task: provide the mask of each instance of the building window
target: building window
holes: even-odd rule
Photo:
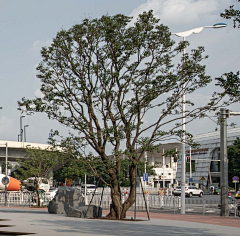
[[[191,162],[192,172],[195,172],[195,160],[192,160]],[[190,164],[188,161],[186,164],[186,172],[190,172]]]

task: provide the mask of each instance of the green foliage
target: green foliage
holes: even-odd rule
[[[1,163],[2,173],[5,174],[6,170],[6,162],[5,161],[1,161]],[[8,162],[7,169],[10,170],[14,167]]]
[[[224,89],[224,92],[220,93],[222,97],[228,94],[230,102],[239,102],[240,100],[240,73],[239,71],[235,73],[232,72],[228,73],[226,73],[220,77],[216,78],[217,81],[219,86]]]
[[[65,178],[67,178],[71,179],[75,181],[79,179],[79,178],[84,179],[84,175],[86,174],[86,164],[83,162],[78,161],[76,160],[72,160],[66,164],[61,168],[55,171],[54,172],[54,179],[58,181],[59,182],[65,182]],[[88,174],[90,173],[88,172],[87,172]]]
[[[80,159],[70,161],[61,168],[55,171],[54,174],[54,179],[55,179],[59,182],[64,182],[66,177],[76,181],[79,179],[84,180],[85,174],[88,176],[88,180],[92,176],[94,176],[94,172],[91,170],[94,169],[95,173],[97,173],[98,180],[101,176],[101,180],[99,183],[99,187],[102,187],[104,185],[110,185],[110,181],[109,176],[105,169],[105,171],[104,172],[105,167],[102,161],[98,158],[99,159],[95,159],[94,164],[92,161],[90,166],[87,162]],[[131,161],[128,159],[122,159],[121,162],[121,171],[119,177],[119,179],[121,187],[129,187],[130,185],[129,174],[129,170],[131,165]],[[155,171],[152,169],[156,166],[151,166],[147,163],[146,167],[148,175],[155,175]],[[140,162],[138,166],[139,166],[140,173],[144,173],[144,163]],[[92,180],[93,182],[93,177]]]
[[[16,177],[20,179],[20,180],[24,180],[30,177],[41,178],[46,177],[44,178],[49,178],[49,174],[52,170],[54,168],[58,165],[62,163],[66,160],[66,156],[63,152],[59,152],[58,150],[49,149],[45,150],[38,148],[26,148],[26,155],[24,159],[20,159],[18,160],[19,166],[17,167],[16,174],[17,172]]]
[[[229,185],[232,186],[233,186],[232,180],[233,176],[239,176],[240,174],[240,138],[238,138],[234,141],[233,145],[228,148],[228,160],[229,158],[228,171]]]
[[[230,99],[230,103],[239,102],[240,100],[240,81],[239,77],[240,73],[239,71],[235,73],[232,72],[223,74],[221,77],[216,78],[217,82],[217,86],[218,85],[225,90],[221,93],[215,93],[216,98],[217,97],[223,97],[227,94]],[[228,8],[230,9],[225,9],[225,12],[224,12],[219,15],[225,19],[232,19],[233,21],[233,25],[234,29],[237,25],[239,29],[240,27],[240,10],[236,9],[234,9],[234,5],[233,5]],[[237,2],[240,2],[240,0],[237,0]]]
[[[234,9],[234,5],[233,5],[228,8],[230,9],[225,9],[225,12],[221,13],[220,16],[226,19],[233,19],[233,27],[236,28],[237,24],[239,29],[240,27],[240,10],[236,9]],[[239,2],[240,2],[240,0],[236,0]]]
[[[174,42],[171,38],[171,34],[166,26],[160,24],[151,11],[142,13],[132,27],[128,25],[132,18],[120,14],[113,16],[104,16],[99,19],[84,19],[82,23],[75,25],[70,30],[60,30],[50,47],[41,49],[43,60],[37,68],[38,76],[42,83],[41,90],[44,97],[31,100],[23,98],[19,105],[21,110],[25,110],[29,112],[46,112],[50,118],[58,121],[64,125],[80,132],[82,145],[90,145],[101,157],[108,144],[113,147],[113,153],[119,152],[120,143],[125,142],[127,149],[134,155],[136,142],[145,137],[144,147],[151,146],[155,143],[177,136],[181,139],[181,124],[174,124],[182,119],[181,114],[182,105],[181,101],[183,84],[185,82],[185,94],[192,93],[197,89],[205,87],[211,80],[209,76],[205,75],[205,67],[202,63],[204,50],[202,47],[192,50],[191,54],[185,54],[184,65],[174,65],[172,61],[176,56],[182,53],[186,43],[181,43],[174,48]],[[214,106],[190,109],[194,105],[191,101],[186,101],[189,106],[185,116],[190,118],[188,122],[204,114],[206,110],[210,109]],[[160,114],[153,118],[153,122],[148,126],[143,122],[151,113]],[[172,128],[167,131],[163,131],[165,124],[171,124]]]

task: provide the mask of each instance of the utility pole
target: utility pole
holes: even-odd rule
[[[162,163],[163,175],[163,183],[164,197],[165,195],[165,151],[163,147],[163,153],[162,157],[163,157]]]
[[[220,157],[221,163],[220,167],[221,177],[221,216],[229,216],[228,197],[228,167],[227,148],[227,121],[226,119],[232,116],[240,115],[240,112],[233,112],[225,108],[221,108],[220,111]]]
[[[190,179],[192,179],[192,166],[191,153],[191,145],[190,148],[190,154],[189,152],[190,158]],[[189,185],[192,185],[192,181],[191,184]]]
[[[7,196],[7,188],[9,183],[8,174],[8,143],[6,143],[6,154],[5,163],[6,161],[5,166],[5,182],[4,180],[5,188],[5,206],[7,206],[8,199]]]
[[[146,176],[147,171],[146,167],[147,163],[147,153],[145,150],[144,155],[144,172]],[[145,179],[144,184],[144,189],[146,192],[146,182],[147,182]]]
[[[228,201],[228,167],[227,148],[227,123],[226,118],[230,117],[229,116],[228,111],[226,108],[221,108],[220,111],[220,157],[221,163],[220,167],[221,175],[221,216],[229,216]]]

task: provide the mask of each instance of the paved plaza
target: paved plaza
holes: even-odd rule
[[[150,213],[150,220],[147,220],[147,216],[145,212],[138,212],[137,217],[138,221],[116,221],[106,220],[70,218],[63,215],[49,214],[46,209],[20,208],[0,207],[0,220],[7,219],[7,221],[1,221],[0,225],[10,225],[13,227],[1,228],[0,231],[16,232],[33,233],[29,235],[54,236],[97,235],[117,235],[136,236],[161,235],[166,236],[171,235],[182,235],[221,236],[228,235],[235,236],[240,236],[240,217],[228,217],[197,215],[187,215],[160,213]],[[132,212],[128,212],[127,216],[131,219],[135,213]],[[107,212],[103,211],[105,215]]]

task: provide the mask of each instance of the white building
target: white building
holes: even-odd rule
[[[149,165],[156,166],[155,170],[156,176],[149,176],[148,178],[147,185],[153,187],[161,188],[166,187],[171,187],[171,185],[175,183],[176,176],[177,170],[177,155],[167,155],[166,152],[172,150],[179,152],[180,152],[181,147],[181,143],[170,143],[166,144],[162,144],[158,151],[154,151],[153,153],[147,153],[147,161]],[[140,178],[143,180],[143,177]]]

